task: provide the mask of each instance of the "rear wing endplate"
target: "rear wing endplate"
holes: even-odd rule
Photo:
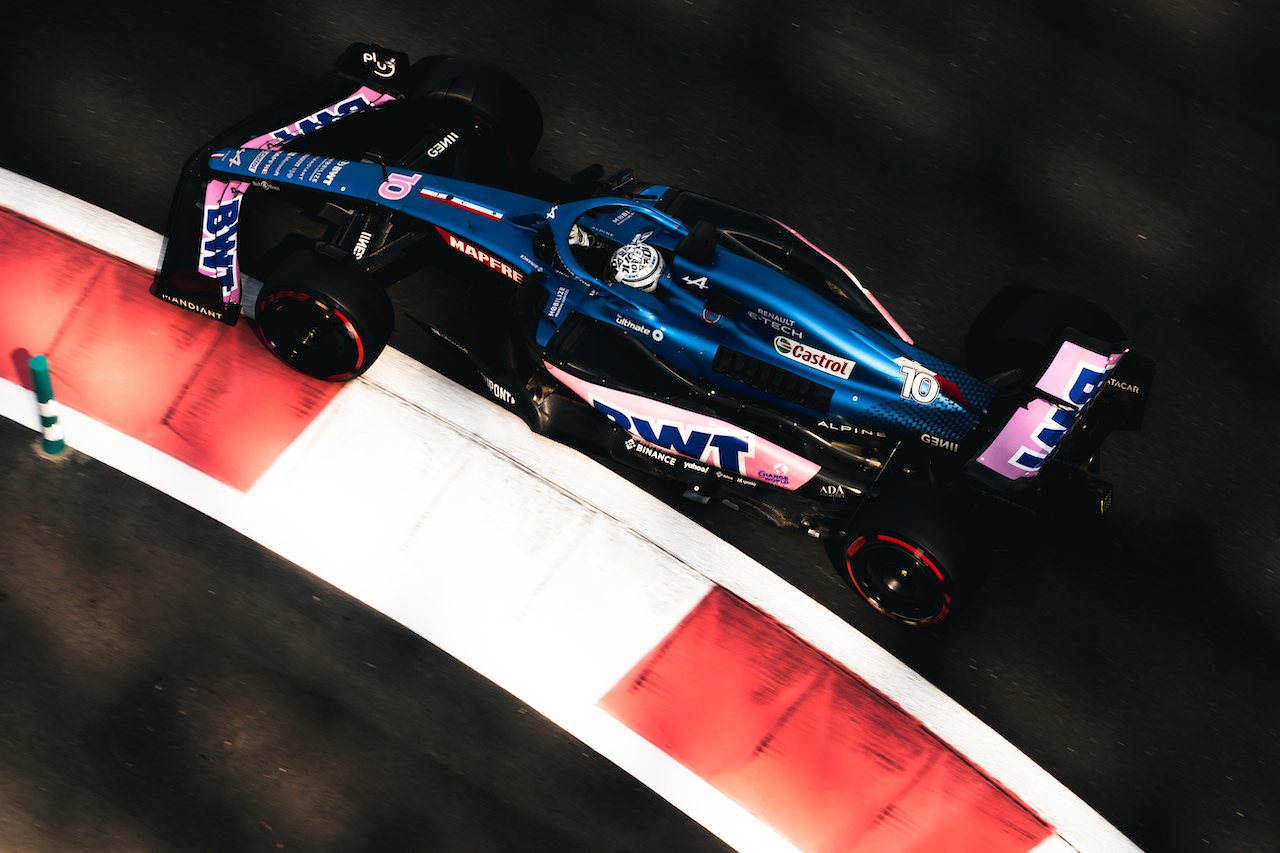
[[[1106,343],[1068,329],[1048,365],[1032,386],[1030,399],[1017,409],[995,436],[966,466],[966,471],[986,486],[1001,489],[1029,485],[1063,444],[1064,439],[1080,427],[1088,411],[1129,352],[1129,342]]]

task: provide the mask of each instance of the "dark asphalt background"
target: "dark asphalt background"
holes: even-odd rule
[[[101,5],[76,1],[10,10],[0,78],[5,104],[0,164],[161,231],[179,166],[207,137],[323,73],[349,41],[376,41],[412,55],[461,54],[499,62],[523,79],[542,103],[547,129],[535,166],[563,179],[596,162],[777,215],[846,262],[927,349],[958,361],[966,327],[990,295],[1011,282],[1070,289],[1104,306],[1160,365],[1144,431],[1113,438],[1102,468],[1116,486],[1116,507],[1096,530],[1061,531],[1031,550],[1007,549],[974,605],[943,630],[913,633],[881,620],[841,585],[814,544],[719,512],[689,512],[878,641],[995,728],[1149,851],[1274,851],[1279,833],[1280,502],[1275,489],[1280,253],[1276,239],[1280,117],[1280,6],[1219,0],[1098,3],[674,0],[659,2],[352,2]],[[448,849],[514,849],[498,833],[534,820],[547,836],[521,836],[526,849],[626,849],[691,849],[714,844],[668,815],[643,794],[590,797],[630,789],[622,774],[589,762],[576,779],[575,748],[426,645],[249,543],[92,464],[33,461],[29,433],[0,425],[1,672],[0,828],[34,849],[113,848],[92,837],[93,815],[197,849],[240,849],[266,817],[258,786],[275,785],[297,816],[324,813],[335,827],[316,850],[441,849],[428,832],[492,839]],[[105,761],[123,748],[101,726],[158,677],[259,724],[195,782],[140,782]],[[439,830],[437,788],[419,796],[412,772],[452,768],[465,743],[483,756],[466,784],[502,783]],[[289,786],[274,756],[292,749],[329,773],[323,790]],[[495,704],[430,725],[430,696],[461,694],[461,683]],[[428,359],[430,351],[404,321],[393,345]],[[543,755],[554,756],[556,786],[535,781]],[[347,770],[376,781],[339,795]],[[20,822],[42,813],[43,836]],[[340,742],[320,748],[317,729]]]

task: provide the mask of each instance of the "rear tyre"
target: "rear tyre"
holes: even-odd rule
[[[266,282],[256,302],[256,327],[259,338],[276,357],[296,370],[326,381],[341,381],[357,377],[369,368],[387,344],[394,325],[394,313],[389,297],[373,278],[350,260],[337,260],[308,249],[288,256]]]
[[[1076,295],[1059,291],[1041,291],[1025,285],[1012,285],[997,293],[979,315],[968,332],[965,342],[966,367],[969,373],[980,378],[989,378],[1018,367],[1028,377],[1046,365],[1068,327],[1105,342],[1117,342],[1125,339],[1125,333],[1101,308]]]
[[[849,530],[837,540],[831,555],[846,581],[873,607],[896,622],[922,627],[940,624],[957,608],[965,591],[960,575],[969,554],[968,544],[948,504],[948,495],[941,488],[925,483],[904,483],[878,496],[854,518]]]

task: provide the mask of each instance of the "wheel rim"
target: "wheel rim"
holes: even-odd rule
[[[353,323],[337,308],[305,292],[281,291],[267,295],[259,307],[257,319],[259,331],[265,343],[277,357],[299,371],[327,380],[345,379],[355,374],[364,361],[364,345]]]
[[[846,553],[846,566],[853,584],[872,606],[894,619],[914,625],[929,625],[938,623],[947,615],[951,604],[951,594],[942,572],[926,552],[910,543],[882,534],[859,535],[849,546]]]

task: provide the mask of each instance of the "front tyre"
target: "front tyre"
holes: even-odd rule
[[[256,302],[256,327],[259,338],[276,357],[299,372],[328,381],[346,381],[365,372],[386,346],[392,332],[394,313],[389,297],[370,275],[348,260],[339,261],[308,249],[288,256],[266,282]]]

